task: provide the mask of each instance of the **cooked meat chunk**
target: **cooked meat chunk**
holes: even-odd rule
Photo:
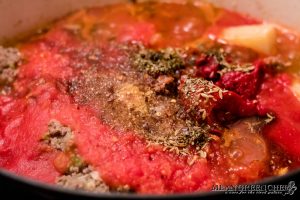
[[[17,50],[19,49],[13,48],[5,48],[1,46],[0,47],[0,69],[4,67],[10,66],[14,66],[21,58],[21,53]]]
[[[98,172],[94,170],[90,165],[79,172],[75,172],[68,175],[66,175],[59,177],[56,181],[57,184],[67,188],[79,190],[82,190],[94,192],[109,192],[109,188],[103,181],[100,176]]]
[[[48,125],[48,131],[44,137],[43,140],[45,143],[58,150],[64,151],[68,149],[73,145],[73,141],[74,135],[71,129],[71,128],[62,125],[59,121],[55,120],[51,120]]]
[[[12,83],[15,78],[17,74],[16,65],[19,61],[21,59],[21,55],[19,51],[17,49],[13,48],[3,48],[1,45],[0,47],[0,85],[4,85],[7,84]]]
[[[1,72],[0,70],[0,84],[7,84],[12,83],[15,78],[17,74],[17,71],[15,69],[11,68],[4,68],[4,70],[3,68]]]
[[[74,135],[71,128],[62,125],[59,121],[55,120],[51,120],[48,125],[48,131],[43,140],[45,142],[53,148],[60,151],[60,152],[54,160],[53,162],[55,169],[63,175],[57,178],[56,182],[57,184],[67,188],[83,190],[97,192],[108,192],[109,188],[102,180],[98,172],[93,170],[92,166],[88,165],[77,152],[77,150],[73,143]]]

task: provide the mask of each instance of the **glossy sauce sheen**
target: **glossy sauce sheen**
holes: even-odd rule
[[[138,193],[173,193],[211,190],[212,186],[217,184],[226,185],[245,183],[259,180],[265,177],[274,175],[277,169],[283,168],[294,169],[299,167],[300,155],[300,103],[290,87],[295,79],[295,69],[290,72],[283,72],[275,76],[265,76],[257,97],[260,110],[275,113],[276,120],[263,128],[262,132],[253,134],[248,132],[242,123],[231,124],[231,132],[225,131],[219,139],[208,143],[206,157],[201,157],[195,154],[181,155],[166,150],[160,145],[149,145],[144,137],[133,130],[121,130],[113,128],[100,117],[101,107],[96,98],[86,101],[89,103],[82,103],[80,97],[68,92],[67,83],[80,75],[82,71],[94,65],[100,67],[101,74],[115,73],[115,66],[126,69],[127,57],[117,48],[113,48],[116,44],[141,43],[146,47],[157,49],[167,47],[187,47],[218,37],[224,28],[242,25],[259,24],[263,22],[230,11],[219,9],[207,4],[194,5],[190,4],[180,4],[147,3],[143,4],[124,4],[81,10],[53,24],[48,32],[34,37],[26,42],[18,44],[24,59],[19,68],[18,78],[13,84],[13,92],[7,95],[0,95],[0,167],[30,178],[49,183],[55,183],[55,179],[61,175],[54,167],[53,162],[60,152],[48,148],[40,142],[41,138],[47,131],[47,125],[52,118],[73,129],[75,136],[75,142],[79,155],[99,171],[103,180],[111,187],[127,185]],[[299,52],[299,39],[293,33],[281,31],[276,44],[277,51],[283,58],[290,59],[293,66],[299,66],[296,56]],[[254,61],[267,56],[246,51],[242,56],[253,54],[254,58],[250,56],[241,59]],[[102,61],[87,58],[95,49],[103,53]]]

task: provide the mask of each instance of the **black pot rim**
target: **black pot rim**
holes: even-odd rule
[[[94,199],[102,199],[100,198],[109,199],[181,199],[192,198],[209,197],[216,196],[224,194],[224,192],[218,191],[207,191],[190,193],[168,194],[163,195],[153,194],[142,194],[120,193],[96,193],[69,189],[60,187],[60,186],[48,184],[24,177],[15,174],[4,169],[0,168],[0,177],[9,179],[17,184],[29,187],[36,189],[35,191],[41,191],[38,193],[45,192],[50,192],[58,194],[63,195],[78,197],[84,197]],[[298,169],[281,176],[273,177],[269,177],[256,182],[250,184],[263,185],[274,184],[277,182],[285,180],[294,181],[292,178],[300,175],[300,169]]]

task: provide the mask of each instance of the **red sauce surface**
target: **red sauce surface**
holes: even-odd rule
[[[258,180],[268,175],[269,168],[265,157],[248,165],[246,160],[237,162],[231,159],[230,154],[231,147],[224,147],[218,142],[212,142],[207,158],[199,158],[191,165],[187,164],[193,159],[194,155],[184,156],[165,151],[162,146],[149,146],[144,138],[132,132],[121,132],[112,129],[101,121],[89,106],[78,106],[66,92],[63,83],[78,74],[79,70],[75,65],[80,61],[85,66],[90,65],[79,57],[74,57],[74,51],[81,51],[82,56],[94,46],[100,46],[104,48],[109,41],[120,43],[135,41],[141,42],[146,46],[157,48],[169,46],[178,47],[186,46],[201,38],[207,38],[209,34],[217,36],[224,27],[261,23],[261,22],[242,15],[224,10],[212,9],[215,20],[208,20],[205,12],[201,12],[201,8],[192,5],[160,4],[152,8],[157,10],[154,15],[151,9],[143,11],[143,6],[135,6],[128,4],[89,9],[80,11],[54,24],[49,32],[19,45],[25,61],[19,68],[19,75],[13,86],[14,90],[11,94],[0,96],[0,167],[7,169],[18,174],[52,184],[60,174],[53,166],[53,161],[59,152],[46,147],[40,143],[40,139],[47,130],[47,124],[52,119],[56,119],[72,128],[75,134],[75,142],[80,155],[99,170],[104,181],[110,185],[115,186],[127,184],[139,193],[171,193],[210,190],[214,184],[228,185]],[[293,162],[292,168],[299,166],[300,154],[300,129],[299,125],[300,117],[300,104],[289,88],[293,76],[288,73],[276,76],[266,77],[258,96],[258,103],[261,110],[272,111],[277,117],[275,122],[265,127],[263,131],[263,138],[269,143],[275,144],[291,158]],[[80,37],[65,29],[66,24],[72,22],[80,22],[83,27]],[[241,141],[236,145],[241,145],[244,149],[255,147]],[[249,136],[248,141],[252,140],[254,136]],[[116,51],[116,59],[120,58]],[[285,41],[292,46],[291,41]],[[286,39],[284,33],[281,38]]]

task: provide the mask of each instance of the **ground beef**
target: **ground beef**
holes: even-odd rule
[[[21,53],[15,48],[3,48],[1,45],[0,47],[0,85],[4,85],[7,84],[12,83],[16,76],[17,75],[16,64],[20,61],[21,57]]]
[[[48,125],[48,131],[44,137],[43,140],[46,144],[50,145],[53,148],[62,151],[64,151],[68,149],[73,145],[73,141],[74,135],[71,129],[71,128],[62,125],[59,121],[55,120],[51,120]]]
[[[19,49],[13,48],[5,48],[1,46],[0,47],[0,69],[7,66],[12,66],[16,64],[20,59],[21,57],[21,53],[17,50]]]
[[[54,161],[54,166],[62,175],[57,178],[56,182],[57,184],[67,188],[83,190],[97,192],[109,192],[109,187],[104,183],[99,174],[99,172],[95,171],[92,166],[87,164],[78,153],[75,145],[73,141],[74,139],[74,134],[71,128],[67,126],[62,125],[59,121],[55,120],[51,120],[48,125],[48,131],[44,137],[43,140],[46,144],[59,151],[60,152]],[[70,160],[65,163],[64,159]]]
[[[68,175],[64,175],[59,177],[56,181],[57,184],[66,188],[82,190],[96,192],[109,192],[109,188],[103,181],[100,176],[98,172],[94,170],[91,166],[89,166],[85,168],[78,172],[74,172]]]
[[[4,68],[0,73],[0,83],[5,84],[12,83],[15,78],[17,74],[17,73],[16,69],[10,68]]]

